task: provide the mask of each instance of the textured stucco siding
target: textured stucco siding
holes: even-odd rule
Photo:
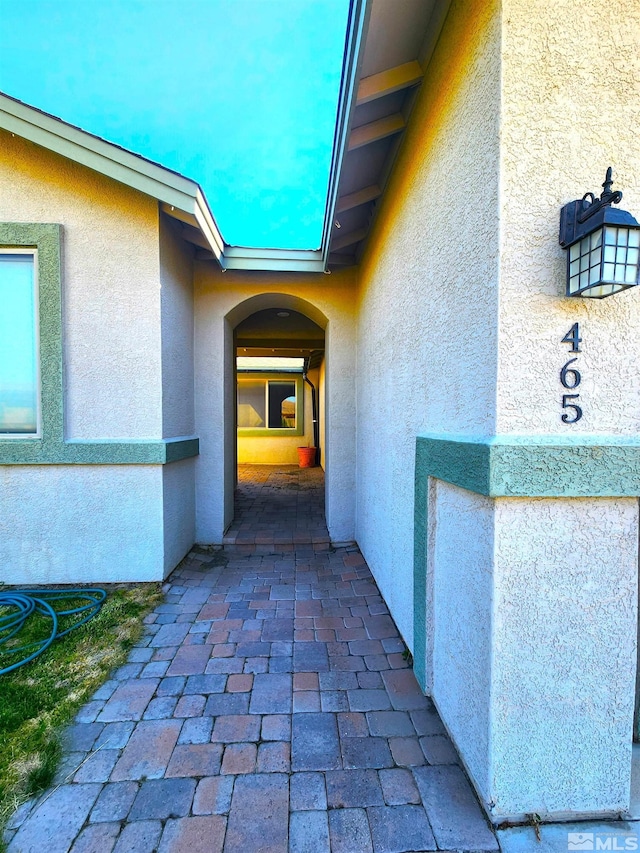
[[[195,433],[193,248],[180,237],[180,225],[162,214],[159,221],[159,240],[161,295],[162,379],[162,425],[164,437],[193,435]],[[187,459],[163,467],[162,478],[164,544],[164,571],[167,575],[185,555],[195,541],[195,459]]]
[[[489,792],[494,819],[534,811],[541,815],[623,811],[628,807],[637,619],[637,541],[638,507],[636,499],[500,499],[495,500],[495,537],[492,699],[492,780]]]
[[[10,134],[0,132],[0,221],[59,223],[62,227],[61,265],[63,366],[64,386],[63,399],[52,402],[64,410],[65,440],[139,439],[162,438],[161,315],[157,201]],[[0,467],[0,563],[5,569],[4,582],[26,584],[161,580],[166,566],[163,521],[163,465],[60,465]]]
[[[494,523],[493,500],[437,480],[430,499],[430,535],[433,539],[428,577],[432,586],[427,624],[433,655],[433,673],[432,696],[482,796],[488,801],[491,793],[490,760],[492,644],[493,528]]]
[[[63,318],[66,437],[76,439],[125,438],[158,438],[162,437],[160,322],[160,293],[158,247],[158,202],[83,167],[5,132],[0,132],[0,221],[61,223],[63,227],[62,266]]]
[[[162,471],[163,516],[164,536],[164,575],[168,575],[184,557],[195,541],[195,459],[191,458],[163,466]]]
[[[194,396],[194,318],[193,287],[193,248],[180,237],[180,224],[161,214],[160,219],[160,264],[162,343],[162,399],[163,437],[185,436],[194,434],[195,429]]]
[[[403,636],[412,645],[412,569],[415,436],[422,431],[491,434],[494,428],[497,337],[499,121],[500,91],[500,21],[496,2],[453,2],[426,79],[371,239],[360,276],[358,338],[357,538]]]
[[[0,582],[23,585],[126,582],[159,580],[163,578],[164,558],[162,485],[162,466],[48,466],[0,466]]]
[[[326,445],[324,449],[326,472],[326,515],[330,534],[335,541],[352,541],[354,537],[355,489],[355,363],[354,276],[350,271],[330,276],[228,272],[223,274],[213,263],[198,262],[195,267],[196,363],[196,426],[200,441],[200,455],[197,461],[197,542],[218,543],[233,516],[234,465],[236,453],[233,329],[242,318],[273,304],[301,311],[326,328],[326,372],[325,395]]]
[[[562,0],[503,0],[503,22],[501,218],[500,348],[498,383],[498,432],[637,433],[640,428],[640,334],[640,287],[603,300],[565,298],[566,254],[558,244],[560,206],[591,191],[599,195],[608,165],[613,167],[614,187],[624,192],[621,208],[640,215],[640,4],[623,0],[609,2]],[[583,342],[576,364],[583,376],[579,389],[583,411],[582,421],[567,427],[562,422],[560,368],[572,355],[560,338],[578,321]]]

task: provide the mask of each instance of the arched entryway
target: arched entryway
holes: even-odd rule
[[[351,542],[355,539],[355,349],[353,317],[354,303],[351,288],[335,288],[323,277],[309,277],[309,281],[271,275],[222,274],[208,267],[196,288],[196,336],[195,347],[196,377],[196,414],[200,446],[197,468],[196,509],[198,543],[223,545],[225,533],[233,523],[237,454],[237,435],[236,360],[239,347],[255,354],[273,349],[272,355],[293,349],[303,350],[310,381],[315,386],[318,411],[318,432],[325,483],[325,517],[330,538],[333,544]],[[303,399],[305,427],[303,435],[292,439],[291,445],[314,442],[310,387],[305,383]],[[289,331],[270,322],[275,313],[287,313],[294,323]],[[262,288],[271,281],[276,285],[268,290]],[[308,299],[297,294],[304,290]],[[296,337],[296,328],[303,337]]]
[[[292,308],[289,299],[272,307],[259,309],[238,323],[234,330],[236,361],[236,449],[237,471],[233,522],[225,534],[224,543],[265,550],[274,545],[290,549],[296,546],[328,546],[329,538],[325,520],[324,468],[325,412],[325,329],[302,312]],[[304,462],[314,467],[301,467],[300,454]]]

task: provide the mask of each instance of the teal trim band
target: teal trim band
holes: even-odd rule
[[[186,438],[173,438],[164,440],[165,452],[165,464],[179,461],[199,455],[199,439],[196,437],[188,437]]]
[[[425,653],[428,511],[428,478],[438,479],[479,494],[491,497],[633,497],[640,495],[640,437],[598,436],[587,435],[559,436],[516,435],[512,436],[478,437],[435,435],[421,435],[416,441],[414,528],[414,671],[421,686],[425,690],[427,678]]]
[[[571,441],[563,438],[549,437],[541,441],[540,437],[510,439],[506,437],[500,437],[492,441],[490,448],[489,483],[489,495],[493,497],[521,496],[526,497],[628,497],[640,495],[640,441],[635,439],[627,440],[613,436],[585,436]]]
[[[167,464],[196,456],[199,452],[199,439],[194,437],[152,440],[106,440],[88,441],[46,442],[39,439],[0,441],[0,465],[74,465],[104,465]]]
[[[85,464],[166,464],[195,456],[199,454],[199,439],[194,436],[149,440],[64,440],[63,379],[62,304],[61,287],[61,248],[62,228],[59,224],[36,223],[0,223],[0,248],[37,248],[37,270],[39,301],[41,412],[41,436],[30,438],[0,438],[0,465]]]

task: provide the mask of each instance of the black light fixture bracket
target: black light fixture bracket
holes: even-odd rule
[[[561,211],[559,242],[564,249],[579,240],[602,225],[638,225],[636,219],[628,212],[612,208],[611,205],[619,203],[622,198],[622,191],[611,191],[612,179],[612,168],[608,167],[606,174],[606,179],[602,185],[603,191],[599,198],[589,191],[581,199],[573,201],[565,205]]]

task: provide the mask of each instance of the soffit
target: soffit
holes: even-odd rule
[[[274,333],[283,338],[296,338],[307,337],[311,339],[324,340],[324,330],[306,315],[290,309],[270,308],[255,312],[237,325],[236,333],[240,339],[246,337],[267,339],[273,337]]]
[[[368,22],[357,75],[357,93],[353,102],[347,129],[348,141],[337,182],[338,190],[332,217],[328,256],[328,267],[352,265],[359,261],[397,155],[416,95],[439,35],[451,0],[370,0]]]
[[[271,308],[256,312],[240,323],[235,329],[236,345],[240,354],[240,350],[252,350],[251,354],[256,355],[255,349],[265,350],[267,355],[272,348],[309,351],[324,348],[324,330],[302,313],[288,309],[284,312],[277,308]],[[285,317],[278,316],[279,313],[287,313]]]

